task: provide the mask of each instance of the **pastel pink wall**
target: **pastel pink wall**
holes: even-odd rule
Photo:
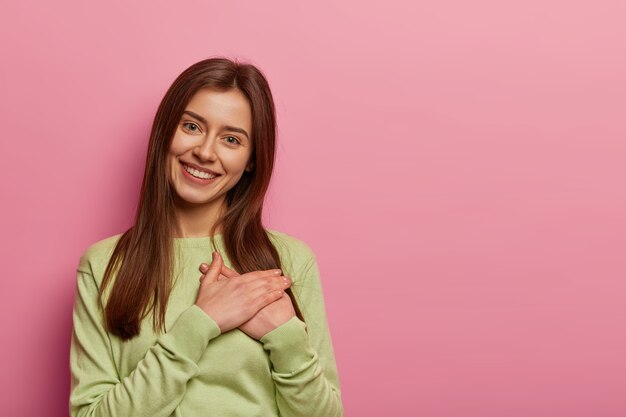
[[[92,242],[124,230],[131,224],[141,179],[149,126],[158,102],[177,74],[196,60],[222,54],[255,62],[266,72],[276,97],[280,129],[278,166],[267,208],[267,225],[306,240],[318,254],[347,416],[510,417],[614,417],[626,415],[626,117],[626,7],[623,1],[572,2],[548,0],[512,1],[234,2],[137,0],[125,2],[3,2],[0,23],[2,59],[0,73],[2,144],[0,237],[4,269],[0,290],[2,410],[10,416],[66,416],[69,387],[68,356],[76,266],[80,255]]]

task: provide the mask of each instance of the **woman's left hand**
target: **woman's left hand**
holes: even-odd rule
[[[261,309],[251,319],[239,326],[239,329],[254,339],[259,340],[268,333],[291,319],[296,314],[290,296],[284,292],[282,297]],[[235,271],[223,265],[219,280],[231,278],[240,275]],[[204,264],[200,264],[200,270],[203,275],[200,280],[208,270],[208,265]]]

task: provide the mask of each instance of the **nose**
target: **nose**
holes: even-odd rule
[[[203,138],[202,142],[198,143],[193,149],[192,153],[199,159],[203,161],[214,161],[216,158],[216,154],[215,149],[216,139],[211,137],[208,135]]]

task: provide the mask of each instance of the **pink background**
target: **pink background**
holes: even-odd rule
[[[614,417],[626,415],[626,163],[626,7],[624,1],[455,1],[233,2],[139,0],[124,2],[3,2],[0,23],[1,48],[2,214],[0,221],[4,272],[0,289],[2,410],[10,416],[66,416],[69,391],[68,359],[76,265],[82,252],[93,242],[124,230],[131,224],[140,184],[150,124],[159,101],[172,80],[188,65],[206,57],[223,54],[258,64],[266,72],[275,95],[279,116],[280,143],[277,172],[267,204],[267,225],[305,240],[318,254],[347,416],[510,417]]]

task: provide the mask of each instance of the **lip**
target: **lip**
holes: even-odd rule
[[[199,171],[218,176],[222,174],[220,174],[218,173],[213,171],[206,168],[201,167],[196,165],[195,164],[184,161],[180,161],[181,164],[186,165],[195,169]]]
[[[195,183],[204,185],[212,183],[218,179],[220,175],[218,173],[214,178],[208,179],[204,179],[195,177],[188,172],[184,166],[186,164],[181,162],[181,170],[183,174],[184,177],[188,180]],[[190,164],[189,165],[199,170],[201,170]],[[213,173],[212,171],[208,171],[208,173]],[[207,172],[207,169],[202,171]]]

